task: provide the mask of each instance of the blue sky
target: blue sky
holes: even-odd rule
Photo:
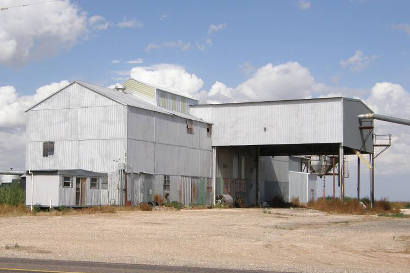
[[[0,168],[12,165],[21,168],[24,157],[15,154],[24,154],[24,126],[23,111],[28,105],[70,81],[81,80],[108,86],[131,76],[144,81],[174,89],[180,89],[205,101],[217,102],[246,100],[296,98],[338,95],[361,98],[377,112],[410,118],[410,1],[348,0],[344,1],[306,0],[272,1],[120,1],[88,0],[48,2],[44,0],[0,0],[0,7],[11,7],[0,12],[0,121],[0,153],[11,156],[0,158]],[[410,128],[391,125],[380,124],[380,131],[392,133],[396,136],[391,150],[381,157],[378,170],[379,196],[386,196],[392,199],[408,199],[410,166],[407,160],[410,150]],[[26,3],[36,4],[28,7],[12,7]],[[394,189],[390,190],[391,180],[397,181]],[[3,140],[11,138],[16,141],[13,145]],[[353,185],[347,189],[353,194]]]
[[[172,63],[182,65],[190,72],[201,76],[205,83],[203,87],[208,88],[215,81],[222,81],[229,85],[235,85],[247,78],[238,67],[246,62],[257,68],[269,62],[274,64],[295,61],[308,68],[318,82],[355,88],[369,88],[376,81],[387,81],[399,83],[408,90],[410,86],[410,37],[405,32],[393,29],[393,25],[409,21],[410,2],[406,1],[394,1],[394,4],[386,1],[312,1],[309,9],[299,9],[297,1],[211,1],[204,2],[177,1],[118,1],[75,1],[81,10],[87,12],[87,16],[100,15],[112,23],[125,19],[136,19],[142,23],[143,27],[122,29],[110,28],[105,31],[91,32],[82,36],[74,47],[61,51],[54,55],[17,66],[4,66],[0,68],[1,83],[13,85],[22,93],[32,93],[37,88],[52,81],[81,79],[102,84],[110,84],[115,76],[113,71],[130,69],[133,65],[125,64],[112,65],[111,61],[117,59],[125,61],[142,57],[145,65],[160,63]],[[204,51],[194,49],[183,51],[172,48],[164,48],[160,50],[145,51],[147,44],[178,40],[194,43],[203,41],[212,37],[213,45]],[[353,55],[356,50],[361,50],[365,55],[378,56],[365,70],[355,73],[341,67],[339,63]],[[209,35],[207,30],[211,24],[226,24],[225,29]],[[161,20],[162,15],[168,16]]]

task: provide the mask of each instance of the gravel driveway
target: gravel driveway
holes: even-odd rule
[[[331,215],[307,209],[206,209],[202,210],[183,210],[179,211],[161,210],[149,212],[138,211],[120,212],[111,214],[44,216],[0,217],[0,256],[13,257],[134,263],[228,268],[237,269],[261,269],[277,271],[304,272],[410,272],[410,218],[392,218],[372,216]]]

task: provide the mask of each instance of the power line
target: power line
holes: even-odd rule
[[[22,4],[13,6],[4,7],[0,7],[0,11],[4,11],[14,8],[19,8],[31,6],[35,5],[46,4],[52,2],[59,2],[59,0],[48,0],[50,1],[45,1],[33,3]]]

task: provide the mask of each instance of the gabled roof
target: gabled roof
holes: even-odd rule
[[[130,93],[126,93],[109,88],[96,85],[88,83],[81,81],[75,81],[62,88],[26,110],[27,113],[29,111],[46,100],[60,92],[75,83],[76,83],[90,90],[103,96],[120,104],[133,107],[142,109],[161,113],[171,115],[178,116],[182,118],[204,122],[203,120],[191,115],[173,111],[165,109],[147,102]]]

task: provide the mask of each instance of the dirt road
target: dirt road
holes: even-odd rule
[[[208,210],[157,211],[147,212],[137,211],[88,215],[0,217],[0,256],[48,259],[187,266],[240,269],[258,269],[276,271],[303,272],[410,272],[410,218],[399,219],[373,216],[331,215],[306,209],[214,209]]]

